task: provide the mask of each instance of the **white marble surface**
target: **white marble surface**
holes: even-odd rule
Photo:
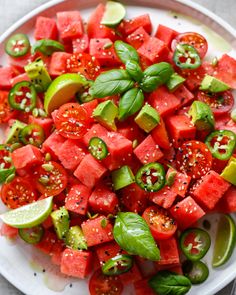
[[[0,0],[0,35],[12,24],[27,13],[44,3],[48,2],[48,0]],[[236,16],[235,18],[236,10],[236,0],[192,0],[198,3],[203,5],[217,14],[223,18],[235,28],[236,28]],[[0,295],[24,295],[15,288],[7,281],[0,275]],[[216,295],[230,295],[232,283],[220,292]]]

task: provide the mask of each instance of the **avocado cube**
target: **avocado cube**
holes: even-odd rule
[[[69,229],[69,225],[70,221],[69,214],[65,207],[61,207],[60,209],[52,212],[51,215],[52,221],[57,235],[59,239],[65,239],[66,237],[66,235]]]
[[[221,174],[221,177],[225,179],[227,181],[234,185],[236,185],[236,158],[232,157],[229,161],[227,165],[224,169]]]
[[[135,121],[141,129],[148,133],[149,132],[157,126],[160,122],[160,116],[156,110],[148,104],[145,104],[142,108],[138,115],[136,116]]]
[[[10,127],[9,131],[7,135],[6,142],[7,144],[11,144],[17,142],[19,142],[19,134],[22,129],[26,126],[26,124],[18,120],[15,120],[15,121]]]
[[[117,117],[118,113],[118,109],[116,105],[110,100],[109,100],[99,104],[96,108],[93,113],[93,117],[102,125],[108,129],[115,131],[117,130],[117,128],[115,124],[115,118]]]
[[[174,73],[173,73],[170,78],[166,83],[166,85],[169,91],[172,92],[173,92],[180,86],[184,83],[186,79],[179,75],[180,74]]]
[[[75,250],[87,250],[87,245],[86,240],[83,233],[81,228],[79,227],[81,226],[71,226],[66,235],[66,239],[65,241],[66,245],[70,247]]]
[[[118,190],[127,186],[135,182],[135,178],[132,171],[129,166],[122,166],[122,167],[112,172],[112,181],[114,189],[114,190]]]
[[[200,101],[194,101],[191,106],[189,112],[188,112],[192,119],[193,124],[194,124],[197,129],[197,130],[201,131],[205,130],[206,131],[210,131],[215,128],[214,127],[215,123],[214,116],[210,107],[206,104]]]
[[[200,90],[207,91],[215,93],[222,92],[227,90],[230,89],[230,86],[218,79],[212,76],[208,75],[206,75],[202,81],[200,86]]]
[[[31,63],[30,63],[24,68],[28,76],[35,87],[37,92],[45,92],[51,83],[52,81],[50,76],[42,60],[41,59],[37,59],[37,60]]]

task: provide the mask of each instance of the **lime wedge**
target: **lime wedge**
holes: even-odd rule
[[[76,93],[81,91],[87,86],[88,88],[89,84],[89,81],[88,81],[82,76],[78,74],[63,74],[55,79],[50,85],[45,94],[44,107],[45,111],[49,114],[54,110],[58,108],[62,105],[66,103],[71,100]]]
[[[220,218],[218,225],[215,242],[213,254],[212,265],[214,267],[218,267],[224,264],[228,261],[232,254],[235,246],[236,240],[236,226],[234,221],[231,216],[227,215],[222,215]]]
[[[30,228],[38,225],[42,223],[50,214],[52,210],[53,204],[53,197],[48,197],[48,198],[35,202],[7,212],[1,215],[0,216],[3,222],[13,227],[18,228]]]
[[[123,19],[125,17],[126,13],[125,7],[120,3],[112,1],[109,1],[106,3],[105,10],[101,23],[102,25],[111,26],[115,26],[119,24]]]

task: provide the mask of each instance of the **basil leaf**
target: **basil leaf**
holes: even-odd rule
[[[123,120],[132,115],[141,109],[142,106],[144,101],[144,96],[142,90],[138,88],[133,88],[124,93],[124,95],[120,98],[119,105],[119,119],[122,120]]]
[[[119,70],[115,70],[115,69],[103,73],[98,76],[89,91],[90,94],[94,97],[98,98],[102,98],[108,96],[117,94],[121,94],[128,90],[134,86],[134,82],[126,71],[121,69]]]
[[[146,92],[151,92],[155,90],[158,87],[166,83],[174,72],[173,68],[170,64],[165,62],[160,62],[162,63],[155,64],[147,68],[144,72],[144,76],[140,84],[140,87]]]
[[[186,277],[182,275],[179,275],[169,271],[160,271],[154,276],[148,282],[150,286],[157,294],[162,295],[183,295],[187,293],[190,289],[191,288],[191,284],[190,280]]]
[[[129,254],[138,255],[149,260],[156,261],[160,259],[160,253],[158,248],[147,224],[143,218],[137,214],[130,212],[120,212],[117,216],[114,227],[113,232],[114,238],[121,248],[127,251]]]
[[[139,64],[135,61],[131,60],[126,63],[126,70],[128,73],[135,81],[139,82],[141,81],[143,77],[143,73],[141,68]]]
[[[132,60],[133,61],[139,62],[139,56],[135,48],[128,44],[122,41],[118,40],[116,41],[115,41],[114,45],[116,53],[120,59],[124,64],[128,61]]]

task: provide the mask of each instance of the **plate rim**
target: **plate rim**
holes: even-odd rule
[[[191,0],[168,0],[168,2],[175,2],[193,9],[205,15],[209,19],[218,24],[235,38],[236,38],[236,29],[224,19],[200,4],[196,3]],[[21,26],[29,21],[34,17],[44,11],[54,6],[67,1],[68,0],[51,0],[37,7],[28,13],[12,24],[0,37],[0,43],[3,43],[9,36],[11,34]],[[20,291],[26,294],[26,295],[30,295],[24,285],[21,284],[19,280],[15,280],[7,269],[4,268],[4,262],[3,265],[0,265],[0,274],[9,282]],[[223,281],[216,283],[215,287],[211,290],[214,294],[223,289],[227,285],[234,279],[236,278],[236,269],[235,272],[231,272],[228,276],[225,277]]]

